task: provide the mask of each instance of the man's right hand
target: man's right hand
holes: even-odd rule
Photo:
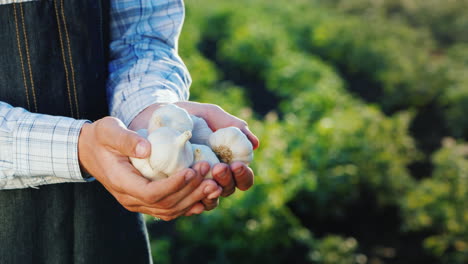
[[[78,154],[80,163],[83,169],[94,177],[127,209],[134,212],[139,212],[151,215],[167,221],[174,219],[182,215],[201,214],[206,208],[200,201],[206,198],[215,199],[220,196],[222,189],[212,180],[203,178],[210,168],[208,164],[203,162],[195,165],[193,169],[186,169],[165,179],[155,181],[151,181],[143,177],[131,164],[128,157],[143,158],[149,157],[151,149],[150,143],[133,131],[127,129],[121,121],[112,117],[106,117],[91,124],[85,124],[81,131],[78,146]]]

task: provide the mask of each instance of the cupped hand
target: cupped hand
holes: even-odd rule
[[[249,130],[247,122],[228,113],[220,107],[216,105],[192,102],[177,102],[176,105],[185,109],[191,114],[202,117],[213,131],[223,128],[232,126],[237,127],[245,134],[251,142],[254,149],[259,148],[259,139]],[[241,162],[235,162],[230,165],[221,163],[215,165],[212,171],[213,178],[223,189],[222,194],[221,195],[225,197],[234,193],[236,188],[244,191],[249,189],[254,183],[254,174],[251,168]],[[152,114],[162,104],[154,104],[143,111],[133,120],[129,127],[131,129],[136,131],[137,129],[147,128],[147,124]],[[204,205],[210,202],[206,200],[203,200]]]
[[[151,152],[150,143],[133,131],[127,129],[119,119],[107,117],[90,124],[85,124],[81,131],[78,146],[78,154],[81,168],[96,178],[117,200],[122,206],[131,211],[144,213],[168,221],[183,215],[201,214],[206,208],[200,201],[208,199],[216,201],[222,190],[213,180],[204,179],[204,175],[209,171],[209,164],[199,163],[192,169],[186,169],[165,179],[155,181],[151,181],[143,177],[130,163],[128,157],[147,158]]]

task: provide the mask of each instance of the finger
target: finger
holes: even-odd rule
[[[184,215],[186,216],[190,216],[196,214],[202,214],[205,209],[204,205],[200,202],[199,202],[195,204],[188,210],[187,211]]]
[[[238,188],[243,191],[248,190],[254,183],[254,175],[252,170],[242,162],[235,162],[230,165],[230,166],[232,173],[233,171],[233,176],[235,180],[237,187]]]
[[[260,144],[260,142],[258,138],[249,130],[248,126],[239,127],[241,128],[239,129],[245,134],[252,144],[254,150],[258,148]]]
[[[188,212],[189,208],[186,209],[179,212],[169,211],[171,210],[160,209],[156,209],[151,207],[141,206],[132,206],[134,207],[129,207],[127,208],[129,211],[142,213],[145,214],[150,215],[156,218],[166,221],[170,221],[175,219],[181,216],[181,215],[185,215]]]
[[[125,166],[131,167],[124,171],[130,171],[134,170],[133,173],[122,173],[116,174],[111,183],[110,186],[118,191],[118,192],[126,194],[140,200],[140,203],[152,204],[166,198],[168,196],[178,192],[188,185],[196,176],[195,170],[187,169],[182,171],[167,178],[154,181],[149,180],[136,173],[136,169],[128,162]]]
[[[231,172],[231,170],[227,164],[223,163],[218,163],[220,164],[216,164],[212,170],[213,179],[223,188],[223,192],[222,192],[221,196],[225,197],[230,195],[235,192],[235,188],[236,184]]]
[[[140,136],[135,132],[127,129],[123,123],[119,120],[115,118],[108,117],[97,121],[97,131],[100,140],[106,145],[126,156],[134,157],[139,158],[145,158],[149,156],[151,150],[151,146],[148,140]]]
[[[193,169],[199,173],[202,177],[205,177],[208,172],[210,171],[211,167],[209,163],[205,161],[200,161],[202,162],[197,162],[196,164],[192,166],[192,170]]]
[[[156,206],[160,208],[164,208],[168,209],[176,207],[176,205],[193,192],[198,188],[204,179],[204,178],[198,171],[201,169],[197,168],[194,170],[192,170],[195,174],[193,178],[185,187],[181,189],[177,192],[167,196],[156,203],[154,203],[154,206]],[[198,167],[203,164],[199,164],[194,167]]]
[[[204,206],[204,210],[206,211],[210,211],[216,208],[219,204],[219,198],[215,198],[217,199],[204,199],[202,202],[202,203]]]
[[[208,197],[202,200],[202,204],[205,206],[205,210],[208,211],[212,210],[218,206],[219,204],[219,196],[220,196],[222,192],[222,188],[218,186],[218,190],[209,195],[208,196]]]
[[[204,199],[212,193],[218,190],[218,186],[215,181],[214,181],[210,179],[205,179],[200,185],[198,188],[188,195],[176,205],[177,210],[183,210],[183,209],[192,207],[195,203],[199,202]],[[204,207],[203,205],[203,209],[204,211]]]

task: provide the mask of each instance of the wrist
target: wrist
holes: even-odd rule
[[[131,122],[128,127],[128,129],[135,131],[142,129],[147,129],[148,127],[148,121],[151,117],[152,113],[158,108],[166,104],[167,103],[156,103],[149,106],[139,113]]]
[[[87,156],[88,150],[87,152],[87,147],[89,144],[89,136],[91,132],[92,127],[92,123],[84,123],[81,129],[78,140],[78,159],[81,171],[84,178],[90,178],[86,176],[89,173],[85,166],[86,161],[85,157]]]

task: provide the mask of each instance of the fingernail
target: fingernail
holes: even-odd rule
[[[202,175],[205,175],[210,171],[211,167],[209,166],[202,166],[201,171]]]
[[[223,190],[219,190],[219,192],[214,192],[210,194],[207,198],[210,199],[214,199],[218,197],[219,197],[219,195],[222,191]],[[219,188],[221,188],[220,186]]]
[[[213,186],[207,186],[204,190],[204,194],[207,195],[213,192],[214,190]]]
[[[224,168],[220,174],[219,178],[220,177],[221,178],[225,178],[227,174],[227,168]]]
[[[137,157],[144,157],[147,152],[147,150],[146,143],[142,141],[137,144],[135,152]]]
[[[188,171],[185,175],[185,180],[187,184],[195,175],[193,171]]]

